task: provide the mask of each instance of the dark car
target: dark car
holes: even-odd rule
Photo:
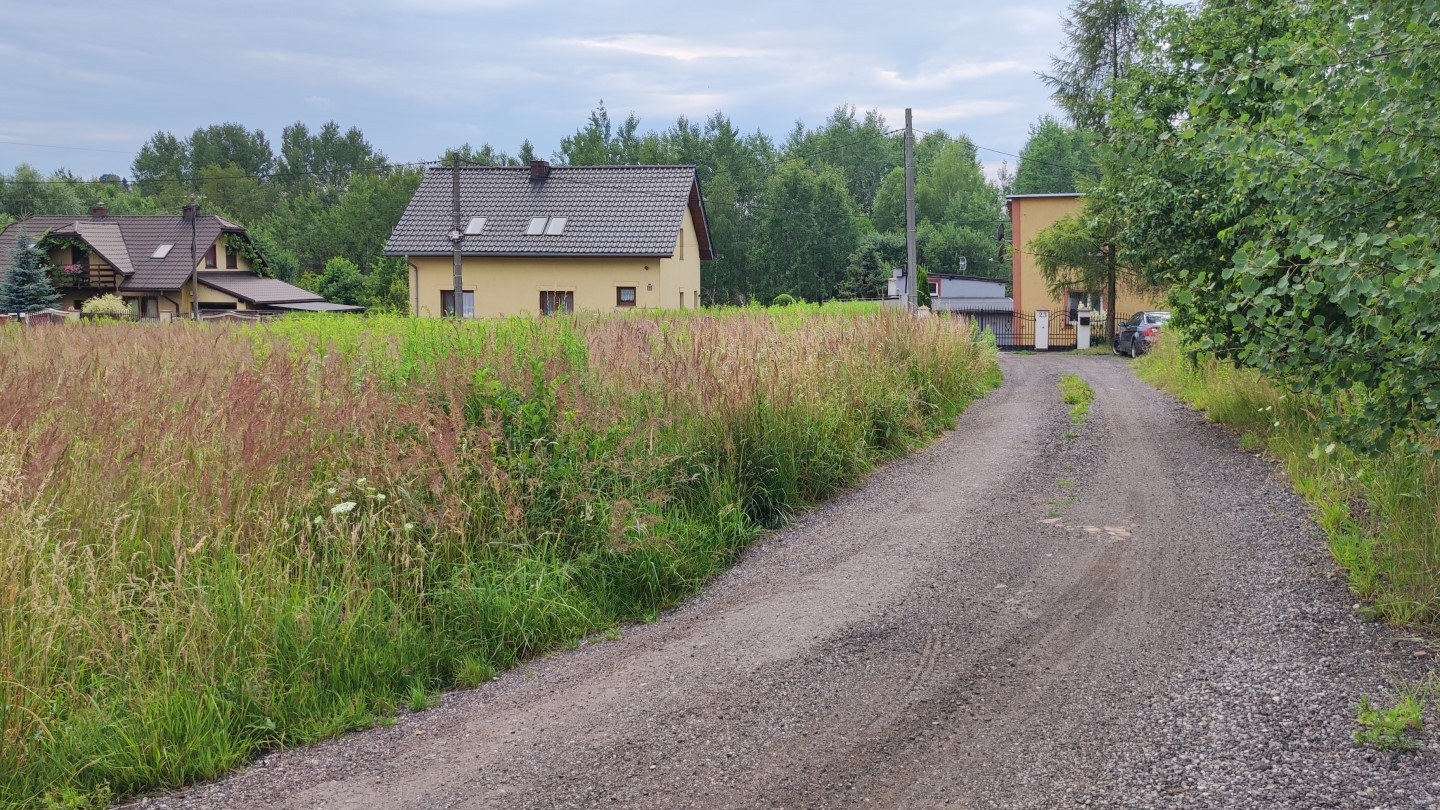
[[[1163,325],[1170,319],[1171,313],[1167,311],[1148,311],[1135,314],[1125,323],[1118,328],[1112,347],[1113,354],[1127,354],[1133,358],[1147,351],[1157,338]]]

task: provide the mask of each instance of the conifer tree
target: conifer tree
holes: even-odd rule
[[[42,252],[31,244],[22,231],[18,236],[11,266],[0,285],[0,313],[26,313],[39,311],[53,306],[59,301],[59,296],[54,289],[45,270]]]

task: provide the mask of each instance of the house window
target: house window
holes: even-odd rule
[[[938,297],[940,294],[940,284],[939,280],[928,280],[929,294],[933,297]]]
[[[441,295],[441,302],[442,316],[451,317],[455,315],[454,304],[454,294],[452,290],[442,290]],[[463,310],[462,317],[467,318],[473,318],[475,313],[474,291],[463,291]]]
[[[84,269],[89,269],[90,265],[90,255],[89,251],[82,247],[76,246],[71,246],[72,259],[72,263]]]
[[[238,259],[239,255],[238,250],[227,242],[225,251],[226,269],[239,269]]]
[[[636,304],[636,287],[632,286],[617,287],[616,305],[619,307],[634,307]]]
[[[207,250],[204,256],[204,267],[207,269],[215,269],[217,266],[217,254],[216,247],[213,243]]]
[[[574,291],[541,291],[539,295],[540,309],[541,315],[551,315],[559,313],[572,313],[574,309]]]
[[[1102,298],[1100,292],[1090,291],[1080,291],[1072,290],[1067,293],[1066,307],[1067,319],[1071,324],[1078,323],[1078,310],[1082,302],[1093,311],[1099,312],[1102,308]]]
[[[136,318],[153,319],[159,319],[158,304],[158,299],[151,297],[125,297],[125,301],[129,308],[131,315]]]

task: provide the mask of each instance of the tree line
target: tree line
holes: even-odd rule
[[[781,294],[812,300],[882,296],[892,268],[905,264],[903,138],[879,113],[841,105],[816,128],[798,122],[780,143],[761,131],[745,134],[719,111],[701,121],[682,117],[663,129],[643,131],[635,113],[615,122],[602,102],[549,158],[561,165],[692,164],[697,167],[716,257],[705,264],[702,295],[708,305],[768,301]],[[113,213],[175,213],[194,196],[205,209],[245,226],[275,276],[314,290],[335,301],[403,310],[407,296],[404,261],[383,255],[384,244],[423,174],[424,165],[393,162],[356,128],[344,129],[333,121],[313,130],[301,121],[284,128],[277,149],[262,130],[229,122],[196,129],[186,138],[159,131],[144,143],[130,167],[130,180],[112,173],[86,180],[62,170],[46,177],[25,164],[0,177],[0,219],[42,214],[84,214],[93,203],[104,202]],[[929,273],[957,272],[963,258],[967,274],[1006,279],[1004,194],[1073,191],[1093,163],[1088,137],[1048,116],[1033,126],[1015,172],[1003,171],[997,183],[986,178],[975,143],[939,130],[923,133],[916,144],[918,263]],[[522,165],[537,156],[528,139],[514,153],[466,144],[448,150],[471,164]]]
[[[1440,0],[1209,0],[1184,7],[1146,0],[1078,0],[1069,11],[1066,46],[1050,77],[1058,104],[1097,135],[1095,157],[1101,171],[1084,211],[1056,241],[1093,257],[1108,246],[1113,265],[1144,283],[1172,286],[1171,307],[1192,348],[1259,370],[1296,391],[1329,399],[1334,435],[1357,450],[1379,452],[1399,441],[1429,453],[1440,451],[1440,200],[1440,107],[1433,102],[1440,69]]]

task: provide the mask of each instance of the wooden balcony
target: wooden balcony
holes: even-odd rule
[[[124,277],[112,267],[105,264],[93,264],[75,273],[71,273],[62,271],[59,275],[61,288],[90,290],[94,289],[113,290],[118,289],[119,283]]]

